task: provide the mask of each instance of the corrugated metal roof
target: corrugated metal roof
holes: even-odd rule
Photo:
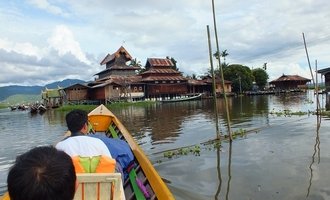
[[[200,80],[188,79],[188,84],[193,85],[207,85],[207,83],[206,83],[202,80]]]
[[[100,62],[100,65],[103,65],[110,61],[114,59],[115,55],[116,54],[109,55],[111,54],[107,54],[105,58]]]
[[[328,68],[326,68],[318,70],[317,72],[322,74],[322,75],[326,74],[330,72],[330,67]]]
[[[174,65],[170,59],[156,58],[148,58],[147,60],[147,64],[145,65],[148,65],[148,62],[150,66],[153,67],[161,66],[163,67],[167,66],[165,67],[170,67],[174,66]]]
[[[282,76],[277,79],[274,80],[269,83],[279,82],[292,81],[304,81],[308,82],[312,80],[310,79],[309,79],[302,77],[298,75],[285,75],[283,74]]]
[[[100,71],[102,72],[100,72],[93,75],[99,75],[103,73],[111,70],[112,69],[108,68],[107,69]]]
[[[142,77],[140,76],[135,76],[137,75],[131,76],[119,76],[113,75],[109,77],[109,78],[102,82],[103,81],[99,81],[97,85],[92,86],[92,88],[96,88],[105,86],[111,84],[121,85],[134,84],[140,83],[141,85]]]
[[[69,89],[77,86],[81,86],[84,87],[89,88],[89,86],[85,84],[78,83],[71,85],[63,89],[66,90],[64,89]]]
[[[100,65],[103,65],[114,59],[115,57],[119,57],[120,55],[120,53],[125,53],[125,58],[126,56],[127,61],[132,59],[132,57],[131,56],[123,46],[121,46],[116,52],[110,55],[111,54],[107,54],[107,55],[100,63]]]
[[[148,76],[150,77],[143,78],[142,81],[186,81],[187,79],[181,76]]]
[[[102,72],[100,72],[96,74],[93,75],[99,75],[108,71],[115,70],[138,70],[142,68],[138,67],[128,66],[126,65],[125,67],[121,66],[119,66],[113,65],[115,66],[111,66],[111,67],[101,71]]]
[[[112,65],[110,69],[114,69],[125,70],[138,70],[142,68],[133,66],[129,66],[125,65],[127,66],[122,66],[114,65],[113,67]]]
[[[181,74],[181,73],[173,69],[151,69],[142,73],[143,75],[148,74]]]

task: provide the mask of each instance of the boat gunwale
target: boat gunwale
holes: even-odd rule
[[[91,114],[93,111],[97,109],[96,107],[88,116],[100,116],[104,117],[105,116],[110,118],[117,127],[126,141],[129,145],[136,159],[141,167],[141,168],[149,182],[151,187],[153,190],[157,198],[158,199],[163,200],[161,199],[166,199],[170,200],[174,198],[172,194],[150,161],[147,157],[142,149],[136,142],[129,132],[126,128],[114,114],[110,115],[103,115],[99,113],[95,113]],[[100,105],[102,105],[107,109],[103,104]],[[110,110],[109,111],[112,113]]]

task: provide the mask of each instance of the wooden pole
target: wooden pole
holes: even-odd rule
[[[314,78],[311,66],[309,57],[306,43],[304,33],[302,33],[303,37],[304,45],[306,54],[309,67],[313,83],[315,89],[315,86],[316,88]]]
[[[223,72],[223,68],[222,68],[220,59],[219,57],[218,62],[221,76],[223,92],[225,102],[226,112],[227,122],[228,130],[229,140],[232,141],[233,137],[232,139],[231,124],[229,112],[228,102],[226,93],[225,88],[224,77]],[[214,27],[216,43],[217,51],[218,52],[220,53],[218,38],[217,33],[216,22],[215,11],[214,0],[212,0],[212,5],[213,17]]]
[[[315,75],[316,83],[315,89],[316,93],[317,106],[317,110],[316,112],[319,116],[321,114],[319,98],[319,88],[318,84],[317,69],[317,60],[315,60],[315,67],[316,77]]]
[[[315,83],[313,74],[311,66],[309,57],[306,43],[304,33],[302,33],[303,37],[304,45],[307,58],[310,71],[314,87],[314,92],[316,93],[317,97],[317,115],[318,113],[318,109],[320,106],[320,104],[318,100],[318,91],[316,91],[317,85]]]
[[[213,98],[214,106],[216,127],[216,139],[220,139],[220,134],[218,122],[218,114],[216,98],[216,91],[215,80],[215,76],[213,64],[212,53],[211,43],[210,36],[209,25],[207,25],[207,35],[208,39],[209,53],[210,64],[211,68],[212,82],[212,86]]]

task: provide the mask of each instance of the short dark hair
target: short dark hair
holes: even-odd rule
[[[74,198],[76,182],[76,176],[73,163],[71,157],[64,152],[56,149],[55,147],[49,146],[44,146],[42,147],[36,147],[17,157],[15,162],[8,173],[7,182],[9,195],[11,200],[64,200],[71,200]]]
[[[76,109],[74,110],[73,110],[66,115],[66,121],[68,128],[71,132],[72,133],[76,133],[80,131],[83,127],[86,122],[87,124],[88,119],[88,115],[86,111],[81,110],[77,109]]]

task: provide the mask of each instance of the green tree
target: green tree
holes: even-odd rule
[[[221,56],[222,57],[224,58],[224,62],[223,65],[226,66],[226,57],[230,54],[227,52],[227,48],[226,50],[222,51]]]
[[[136,67],[142,67],[142,65],[140,61],[136,61],[138,60],[135,58],[130,61],[129,66]]]
[[[138,62],[136,58],[135,58],[130,61],[129,66],[135,67],[139,67],[141,69],[137,70],[137,73],[140,74],[146,71],[147,70],[143,67],[142,66],[141,62],[139,60]]]
[[[220,59],[221,56],[219,52],[217,50],[213,55],[217,60]]]
[[[258,68],[252,70],[252,73],[254,77],[254,82],[255,80],[256,84],[259,88],[259,89],[263,90],[269,78],[268,74],[267,73],[264,69]]]
[[[225,80],[228,80],[232,82],[232,91],[237,93],[241,90],[242,92],[251,90],[252,88],[253,76],[251,71],[249,67],[238,64],[235,64],[231,65],[227,66],[229,67],[224,68],[224,76]]]
[[[224,62],[222,63],[221,64],[222,67],[224,68],[228,66],[228,64],[226,62],[226,57],[230,54],[228,54],[227,50],[223,50],[225,51],[222,51],[220,54],[217,50],[213,55],[216,59],[217,60],[221,59],[222,56],[224,58]],[[219,67],[218,65],[216,70],[215,68],[215,73],[216,75],[219,74]]]

